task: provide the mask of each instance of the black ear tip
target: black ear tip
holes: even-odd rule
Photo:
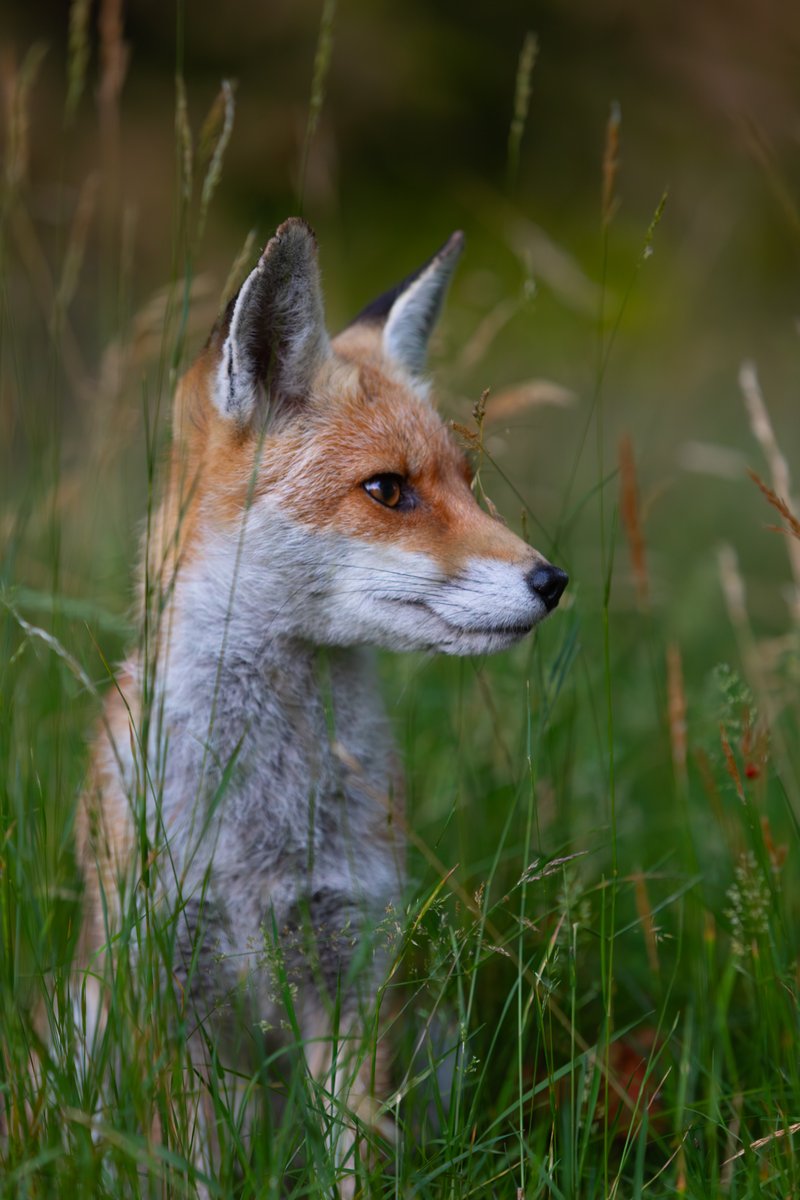
[[[288,217],[278,228],[275,236],[281,238],[288,236],[306,238],[310,238],[316,246],[317,240],[315,232],[308,222],[304,218],[298,217]]]
[[[301,217],[290,217],[281,223],[263,251],[260,262],[264,263],[279,247],[290,248],[306,248],[316,255],[317,250],[317,238],[313,228]]]
[[[465,236],[463,230],[457,230],[452,233],[448,239],[440,249],[433,257],[430,263],[442,263],[449,262],[452,268],[455,264],[463,251],[465,243]]]
[[[465,242],[465,236],[462,230],[455,230],[441,248],[423,265],[396,285],[370,303],[350,322],[350,326],[362,323],[382,323],[386,321],[397,299],[422,276],[429,272],[439,275],[446,283],[455,267]]]

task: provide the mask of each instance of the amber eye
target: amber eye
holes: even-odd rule
[[[404,488],[405,480],[401,475],[391,473],[377,475],[364,482],[363,487],[369,496],[386,507],[395,508],[399,506],[404,495]]]

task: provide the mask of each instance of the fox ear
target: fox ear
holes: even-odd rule
[[[442,307],[447,289],[464,245],[464,234],[456,230],[439,251],[420,269],[365,308],[353,322],[383,323],[382,342],[384,353],[414,374],[420,374],[424,370],[429,339]]]
[[[222,413],[242,424],[249,422],[266,396],[271,401],[304,398],[322,361],[330,352],[325,322],[315,234],[304,221],[292,217],[279,227],[229,309],[226,323],[216,336],[225,336],[216,377],[215,402]]]

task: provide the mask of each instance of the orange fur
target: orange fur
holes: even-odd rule
[[[356,364],[355,354],[372,348],[370,334],[347,335],[344,344],[347,355],[324,365],[315,382],[313,402],[283,430],[279,420],[275,432],[233,428],[217,411],[210,398],[216,359],[207,350],[182,380],[175,402],[175,430],[169,489],[152,538],[162,565],[190,559],[203,522],[222,523],[239,521],[249,501],[272,492],[280,495],[282,506],[300,522],[370,541],[384,541],[434,557],[447,575],[456,575],[466,559],[472,556],[522,563],[531,551],[500,522],[479,508],[470,490],[470,468],[455,439],[432,408],[376,359]],[[365,479],[387,471],[405,476],[419,497],[419,506],[401,515],[374,502],[361,487]]]
[[[89,780],[78,804],[75,831],[77,858],[83,866],[86,887],[83,938],[85,952],[105,943],[104,920],[104,903],[112,921],[119,911],[120,881],[124,879],[135,858],[135,832],[129,798],[124,794],[112,762],[108,761],[107,746],[120,746],[132,737],[131,707],[136,704],[132,676],[123,670],[118,676],[117,687],[107,700],[104,718],[98,730]],[[88,870],[90,864],[96,864],[96,870]]]

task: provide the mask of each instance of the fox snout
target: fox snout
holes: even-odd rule
[[[535,597],[541,599],[549,613],[556,607],[569,581],[569,575],[560,568],[547,563],[539,564],[528,573],[526,580],[528,586]]]

